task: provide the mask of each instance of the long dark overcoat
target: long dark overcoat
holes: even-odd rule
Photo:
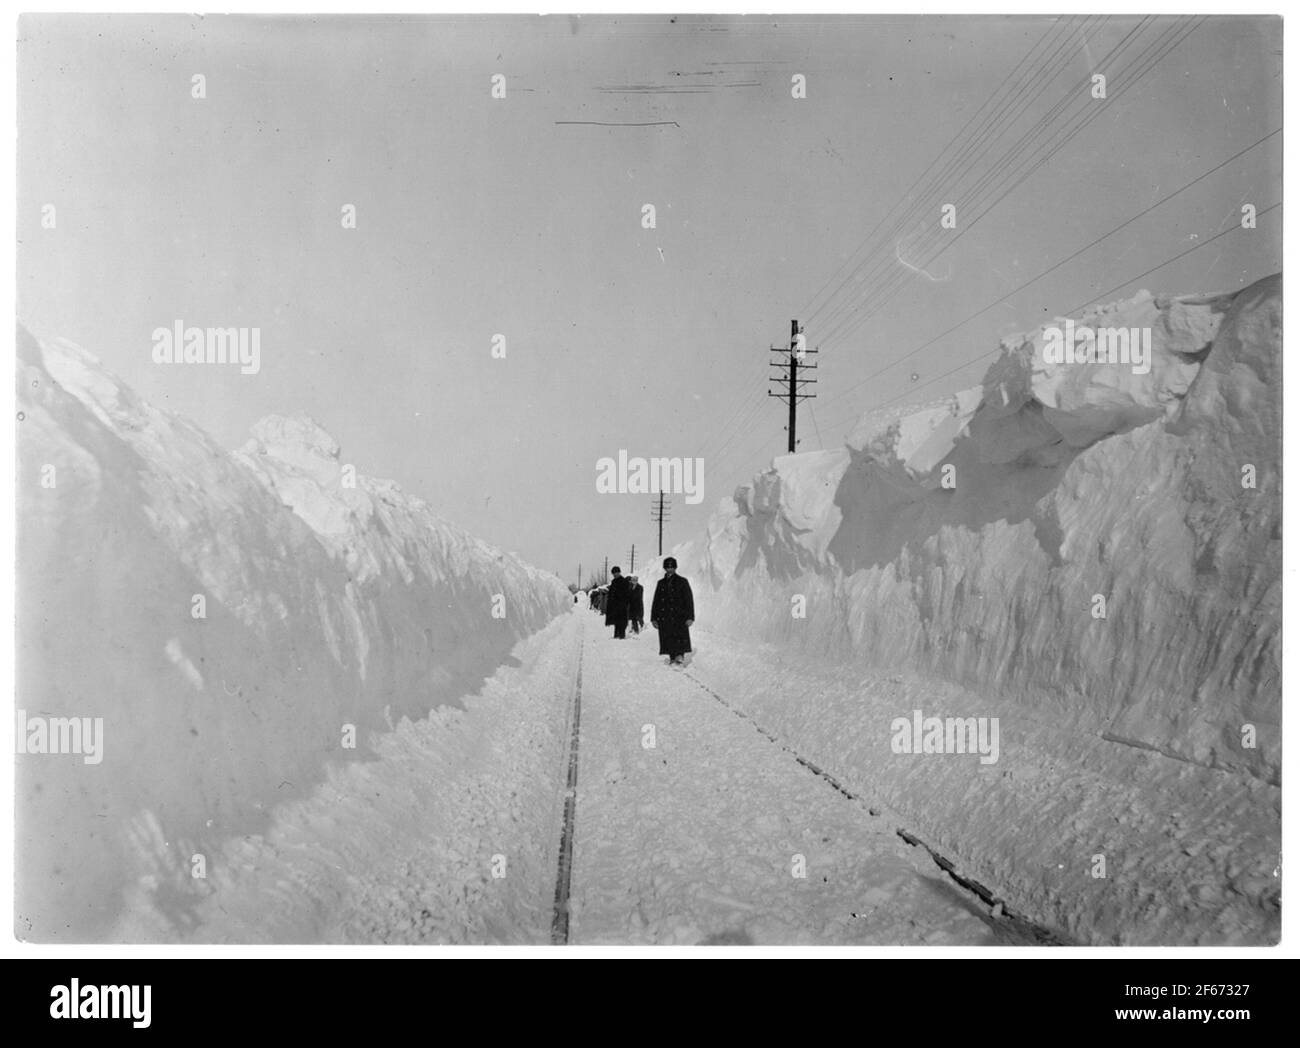
[[[659,630],[660,654],[676,657],[692,650],[689,629],[686,624],[688,620],[694,620],[693,594],[689,583],[684,577],[675,574],[663,576],[657,583],[653,599],[650,618]]]
[[[629,603],[629,621],[642,621],[644,617],[644,588],[639,582],[631,585]]]
[[[626,576],[618,575],[610,581],[606,599],[606,609],[605,625],[610,626],[626,626],[628,619],[628,612],[630,592],[630,583]]]

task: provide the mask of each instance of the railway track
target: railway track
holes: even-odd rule
[[[569,902],[572,876],[573,844],[579,758],[579,748],[581,717],[582,668],[585,639],[580,631],[577,669],[573,696],[568,719],[568,742],[566,762],[564,800],[550,941],[555,945],[568,944],[570,924]]]
[[[910,846],[923,848],[935,863],[959,887],[978,898],[991,911],[990,924],[1003,945],[1079,945],[1055,931],[1039,924],[1007,907],[1006,903],[986,886],[961,874],[954,863],[916,835],[901,827],[895,827],[896,834]],[[747,713],[728,701],[690,672],[683,672],[687,678],[736,716],[748,722],[763,736],[792,757],[797,763],[822,780],[848,800],[864,806],[872,817],[878,816],[882,813],[860,796],[852,792],[835,777],[785,744],[774,734],[766,729]]]

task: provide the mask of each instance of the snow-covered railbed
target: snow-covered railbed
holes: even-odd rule
[[[953,862],[904,828],[898,827],[894,832],[910,845],[922,849],[959,885],[989,907],[990,917],[994,919],[993,929],[999,941],[1008,944],[1031,945],[1070,945],[1069,941],[1056,932],[1038,925],[1013,911],[989,888],[961,874]],[[784,743],[776,736],[692,674],[687,674],[698,686],[737,716],[751,723],[755,731],[789,755],[799,764],[849,801],[863,806],[866,815],[877,817],[884,815],[888,818],[894,814],[869,805],[866,798],[857,796],[832,775]]]
[[[1002,941],[997,923],[978,899],[952,882],[925,853],[902,842],[888,821],[847,800],[702,691],[687,674],[663,665],[653,632],[613,642],[594,616],[588,616],[584,669],[581,769],[579,773],[570,940],[582,944],[995,944]]]
[[[915,716],[980,717],[990,708],[988,699],[951,683],[899,673],[874,674],[859,665],[838,664],[700,629],[692,673],[786,744],[956,865],[963,876],[985,885],[1017,912],[1076,941],[1097,944],[1215,943],[1252,944],[1275,941],[1279,928],[1280,788],[1250,776],[1237,776],[1063,727],[1022,707],[1002,710],[997,761],[983,764],[978,753],[894,753],[894,721]]]

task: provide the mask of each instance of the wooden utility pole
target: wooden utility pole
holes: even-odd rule
[[[665,493],[661,491],[658,497],[657,503],[653,504],[651,520],[658,524],[658,556],[663,557],[663,523],[670,518],[671,504],[665,505]]]
[[[629,556],[629,565],[628,574],[630,575],[635,572],[635,564],[636,546],[633,542]]]
[[[604,569],[603,573],[602,584],[607,584],[609,579],[609,574],[608,555],[604,559]]]
[[[815,379],[800,379],[799,370],[816,369],[817,365],[805,363],[806,356],[819,351],[806,349],[804,336],[800,330],[797,319],[791,319],[791,338],[789,347],[770,347],[770,351],[784,356],[769,360],[769,365],[779,369],[769,376],[770,380],[786,385],[785,392],[768,391],[768,396],[783,400],[788,404],[787,449],[789,453],[795,453],[797,444],[797,402],[803,399],[812,399],[817,394],[803,392],[805,385],[817,383]]]

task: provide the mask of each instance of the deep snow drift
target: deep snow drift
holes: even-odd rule
[[[83,351],[63,340],[40,344],[19,330],[18,705],[28,718],[103,718],[103,762],[72,754],[18,756],[16,931],[20,938],[90,940],[112,934],[127,894],[145,892],[159,912],[181,919],[198,897],[195,855],[211,864],[227,840],[263,831],[271,806],[306,796],[338,763],[374,759],[370,738],[471,692],[506,661],[514,645],[572,606],[565,585],[451,526],[390,482],[353,476],[330,436],[307,418],[266,418],[243,448],[230,454],[189,422],[144,403]]]
[[[982,386],[918,407],[866,416],[841,449],[784,457],[719,507],[704,538],[675,551],[695,589],[699,620],[734,637],[773,644],[783,660],[808,655],[807,673],[834,668],[839,691],[735,667],[735,699],[765,712],[841,776],[886,794],[970,869],[1022,898],[1022,907],[1088,941],[1273,941],[1278,927],[1281,585],[1281,278],[1273,276],[1233,295],[1158,298],[1146,293],[1074,318],[1080,326],[1151,328],[1154,358],[1147,374],[1124,363],[1047,363],[1044,330],[1005,341]],[[894,753],[891,723],[918,708],[928,715],[1001,718],[1002,760],[986,766],[970,755]]]

